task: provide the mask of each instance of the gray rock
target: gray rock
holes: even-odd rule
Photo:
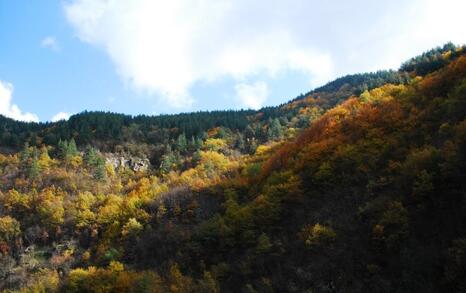
[[[147,171],[150,167],[150,163],[148,159],[146,158],[141,158],[128,155],[129,156],[121,155],[109,154],[105,154],[106,162],[108,164],[112,165],[115,169],[120,168],[129,168],[134,171],[136,172],[140,172]]]

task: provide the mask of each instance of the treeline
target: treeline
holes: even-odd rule
[[[144,115],[135,116],[106,112],[84,112],[71,116],[68,121],[61,121],[54,123],[28,123],[16,121],[0,115],[0,146],[17,149],[22,147],[26,141],[30,145],[56,145],[59,140],[69,140],[73,138],[80,147],[91,143],[109,149],[123,141],[130,141],[144,143],[156,143],[165,142],[183,133],[188,137],[201,136],[203,132],[215,127],[221,127],[240,132],[244,131],[247,126],[259,122],[265,123],[271,119],[278,118],[285,118],[289,120],[298,114],[300,108],[285,108],[287,104],[276,107],[264,107],[258,111],[248,110],[213,111],[186,113],[171,115],[148,116]],[[326,95],[322,107],[329,108],[334,106],[350,96],[381,85],[386,83],[401,84],[408,82],[408,74],[404,72],[390,71],[381,71],[374,73],[350,75],[338,79],[297,98],[290,102],[299,101],[306,97],[314,95]]]
[[[160,136],[165,135],[169,138],[176,138],[181,132],[190,137],[199,135],[203,132],[214,127],[221,126],[234,130],[244,130],[249,122],[249,117],[255,111],[243,110],[237,111],[220,111],[185,113],[173,115],[147,116],[142,115],[133,117],[128,115],[106,112],[84,112],[71,116],[69,120],[55,123],[29,123],[19,122],[0,116],[1,123],[0,134],[2,146],[20,147],[26,142],[33,146],[42,143],[55,146],[59,140],[67,140],[74,138],[78,145],[82,145],[109,140],[115,142],[129,140],[133,138],[125,133],[125,129],[137,126],[139,132],[137,138],[144,142],[150,142],[161,141]]]
[[[388,83],[393,84],[405,84],[415,75],[424,75],[443,66],[450,61],[456,58],[466,49],[449,43],[409,60],[402,65],[399,71],[381,71],[370,73],[348,75],[337,79],[298,97],[285,104],[275,107],[265,107],[258,111],[248,110],[212,111],[153,116],[140,115],[135,116],[106,112],[84,112],[71,116],[68,121],[61,121],[54,123],[27,123],[15,121],[0,115],[0,146],[12,148],[18,150],[26,143],[38,146],[42,144],[57,145],[58,141],[74,139],[79,147],[89,144],[108,150],[113,150],[122,142],[147,143],[166,143],[182,134],[189,138],[202,136],[204,132],[215,127],[222,127],[231,131],[243,132],[247,126],[257,127],[257,123],[267,124],[270,120],[276,118],[290,120],[299,115],[302,107],[309,107],[309,97],[317,99],[316,105],[325,110],[335,106],[349,97]],[[301,123],[301,127],[306,127],[309,123]]]
[[[457,46],[450,42],[440,47],[435,48],[426,52],[407,61],[402,64],[400,70],[409,72],[413,72],[417,75],[425,75],[439,69],[447,64],[452,60],[460,56],[466,52],[466,46]]]

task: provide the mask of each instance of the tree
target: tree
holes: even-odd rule
[[[201,280],[199,280],[196,292],[207,293],[218,293],[220,292],[220,288],[218,283],[215,279],[210,272],[204,272],[203,277]]]
[[[227,146],[226,142],[224,139],[216,138],[210,138],[205,141],[203,148],[209,151],[213,151],[217,152],[223,149]]]
[[[15,218],[8,216],[3,216],[5,217],[0,217],[0,240],[2,240],[8,242],[12,241],[17,237],[19,236],[21,232],[20,228],[20,224]]]
[[[30,148],[28,143],[26,142],[23,148],[23,149],[20,154],[20,158],[22,162],[27,162],[28,160],[31,156],[31,148]]]
[[[255,136],[255,132],[253,128],[252,129],[251,125],[248,125],[245,130],[244,133],[244,134],[247,139],[251,139]]]
[[[302,237],[306,246],[310,248],[315,247],[327,246],[336,238],[336,234],[334,230],[330,227],[318,223],[314,225],[309,225],[303,228],[301,233],[301,237]]]
[[[245,142],[242,134],[240,133],[238,133],[235,140],[235,148],[241,151],[243,151],[245,148]]]
[[[169,152],[162,156],[162,159],[160,167],[161,172],[165,174],[169,173],[172,170],[177,167],[178,161],[176,154],[174,153],[169,149]]]
[[[51,229],[55,229],[64,223],[64,218],[65,212],[63,202],[63,196],[56,191],[56,189],[48,188],[41,192],[35,203],[40,220],[47,228]]]
[[[184,133],[183,133],[179,135],[176,141],[175,147],[176,145],[176,150],[180,152],[181,153],[185,153],[187,151],[187,147],[188,145],[186,137]]]
[[[32,160],[28,169],[28,177],[32,179],[35,179],[40,175],[41,171],[41,166],[40,166],[38,158],[34,157]]]
[[[268,139],[273,140],[282,138],[283,134],[283,130],[279,120],[276,118],[274,119],[273,119],[269,125],[269,128],[267,133]]]
[[[77,147],[74,138],[71,138],[71,139],[68,144],[68,146],[67,153],[71,156],[76,156],[78,153]]]
[[[201,159],[201,151],[197,150],[193,153],[191,160],[191,164],[194,166],[198,165],[200,163]]]
[[[64,141],[60,140],[58,143],[58,154],[61,159],[68,163],[70,163],[73,161],[74,157],[78,155],[79,154],[77,148],[75,140],[72,138],[69,142],[65,140]]]
[[[268,252],[272,247],[273,246],[271,242],[269,237],[264,233],[263,233],[258,237],[257,241],[256,252],[260,254]]]
[[[196,137],[195,140],[194,148],[197,150],[202,148],[203,144],[203,142],[202,138],[198,137]]]
[[[84,156],[84,161],[89,168],[93,171],[93,175],[95,179],[100,181],[105,179],[107,174],[106,169],[105,163],[105,159],[100,155],[96,149],[90,146],[89,145],[86,149]]]
[[[134,218],[130,218],[127,223],[123,226],[122,231],[122,236],[127,237],[135,236],[143,230],[143,228],[142,224],[137,221],[138,220]]]
[[[97,165],[97,161],[99,156],[96,149],[95,148],[91,146],[87,146],[85,153],[83,158],[86,165],[91,166],[95,166]]]
[[[105,179],[107,174],[106,170],[105,161],[102,157],[99,156],[96,160],[95,166],[94,177],[96,179],[100,181]]]
[[[45,146],[43,146],[40,151],[40,153],[38,163],[41,170],[48,170],[53,162],[53,161],[50,157],[48,152],[48,148]]]

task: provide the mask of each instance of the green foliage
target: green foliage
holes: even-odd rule
[[[33,179],[38,177],[40,175],[41,169],[38,159],[39,158],[34,157],[31,161],[30,165],[28,169],[28,177]]]
[[[461,54],[466,51],[466,46],[461,47],[457,46],[450,42],[441,47],[438,47],[429,51],[425,52],[421,55],[413,58],[407,61],[401,66],[400,70],[414,72],[419,75],[425,75],[429,73],[439,69],[446,65],[451,59],[455,58]]]
[[[282,125],[281,127],[280,121],[276,118],[274,119],[273,119],[269,125],[269,128],[267,134],[269,139],[273,140],[282,138],[283,134]]]
[[[179,135],[176,141],[176,150],[181,153],[185,153],[187,150],[188,145],[186,137],[184,133],[183,133]]]
[[[75,140],[72,137],[69,142],[66,140],[61,140],[59,141],[57,146],[58,150],[58,154],[59,158],[60,158],[68,163],[72,161],[74,157],[78,155],[78,152]]]

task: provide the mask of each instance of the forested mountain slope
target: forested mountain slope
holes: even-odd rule
[[[399,71],[346,76],[279,106],[253,111],[225,111],[152,117],[137,117],[108,113],[82,113],[58,123],[26,124],[1,117],[1,145],[5,151],[0,158],[0,290],[31,292],[411,292],[465,292],[466,283],[466,49],[448,44],[406,62]],[[137,171],[108,163],[109,153],[150,158],[152,168]]]

